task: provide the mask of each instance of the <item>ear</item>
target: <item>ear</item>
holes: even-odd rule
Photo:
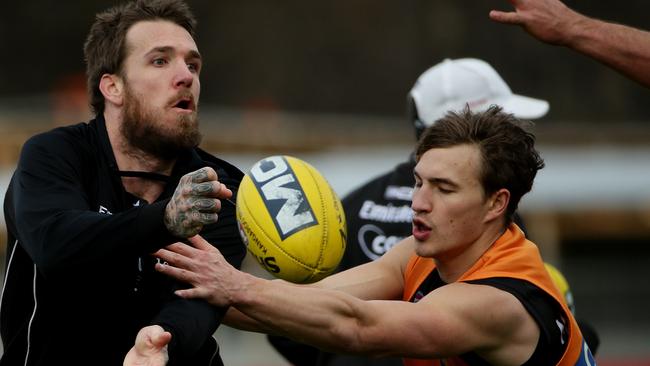
[[[485,217],[486,221],[490,221],[505,216],[507,209],[510,197],[510,193],[507,189],[503,188],[492,194],[492,196],[488,198],[487,207],[488,210]]]
[[[124,98],[123,94],[124,92],[124,84],[122,78],[114,74],[103,74],[100,80],[99,89],[103,95],[106,101],[118,106],[122,106]]]

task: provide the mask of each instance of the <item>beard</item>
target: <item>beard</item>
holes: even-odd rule
[[[150,108],[132,91],[129,85],[125,82],[125,94],[123,116],[123,121],[120,130],[129,145],[155,157],[168,161],[177,158],[182,151],[199,146],[202,136],[198,128],[198,121],[197,112],[177,116],[174,126],[165,126],[163,112],[156,111]]]

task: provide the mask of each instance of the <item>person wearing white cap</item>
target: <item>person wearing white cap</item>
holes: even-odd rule
[[[592,58],[622,73],[628,77],[650,88],[650,32],[624,25],[588,17],[569,8],[559,0],[509,0],[515,11],[508,12],[492,10],[489,15],[491,19],[501,23],[519,25],[535,38],[546,43],[567,47]]]
[[[483,111],[494,105],[501,106],[505,112],[510,113],[521,119],[535,119],[543,117],[549,111],[549,105],[547,101],[513,93],[510,88],[491,65],[482,60],[474,58],[462,58],[460,59],[446,59],[428,69],[418,78],[409,94],[409,98],[413,103],[410,110],[411,118],[418,132],[431,125],[449,111],[461,111],[467,106],[473,111]]]
[[[474,58],[446,59],[431,67],[419,76],[407,96],[408,120],[413,124],[418,138],[426,128],[450,111],[461,111],[468,105],[472,111],[484,111],[492,105],[500,105],[507,112],[524,119],[536,119],[544,116],[549,111],[549,104],[545,100],[514,94],[506,83],[488,62]],[[411,196],[415,182],[413,171],[416,164],[415,157],[411,154],[408,159],[391,170],[365,183],[344,197],[342,201],[345,211],[348,230],[348,239],[345,255],[338,270],[344,270],[379,258],[398,242],[411,234]],[[268,336],[270,343],[279,353],[295,366],[341,366],[350,365],[395,366],[402,365],[401,358],[367,358],[359,356],[331,354],[278,336]],[[515,214],[515,222],[523,228],[521,218]]]

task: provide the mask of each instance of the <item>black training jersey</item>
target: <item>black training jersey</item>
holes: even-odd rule
[[[416,163],[412,158],[398,165],[392,170],[367,182],[344,197],[342,203],[345,210],[348,234],[347,246],[339,270],[347,269],[379,258],[405,237],[411,235],[412,229],[412,218],[411,199],[415,180],[412,172]]]
[[[205,166],[214,168],[222,182],[235,192],[243,175],[237,168],[197,148],[186,151],[179,157],[164,191],[156,202],[149,203],[124,191],[102,116],[90,122],[59,128],[32,137],[24,144],[16,170],[11,180],[4,202],[8,239],[5,280],[0,307],[0,328],[4,349],[0,365],[121,365],[126,354],[133,345],[137,332],[146,325],[159,324],[172,333],[169,365],[220,365],[216,343],[212,337],[226,309],[218,309],[202,301],[181,299],[172,293],[182,285],[155,271],[152,252],[179,240],[168,233],[163,221],[165,207],[182,175]],[[238,233],[234,206],[224,201],[218,223],[206,226],[200,234],[218,248],[230,263],[239,268],[245,255],[245,248]]]

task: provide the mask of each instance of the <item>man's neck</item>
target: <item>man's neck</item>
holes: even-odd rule
[[[111,116],[109,112],[105,114],[107,132],[113,153],[117,164],[118,170],[123,171],[151,172],[167,176],[170,176],[176,160],[165,160],[145,152],[129,144],[120,129],[121,119],[117,116]],[[122,182],[126,191],[150,203],[155,201],[165,188],[165,182],[143,178],[135,177],[122,177]]]
[[[500,223],[497,225],[490,225],[482,234],[479,238],[467,247],[457,254],[453,253],[442,258],[434,258],[437,268],[442,280],[446,283],[451,283],[456,281],[474,265],[497,240],[505,232]]]

